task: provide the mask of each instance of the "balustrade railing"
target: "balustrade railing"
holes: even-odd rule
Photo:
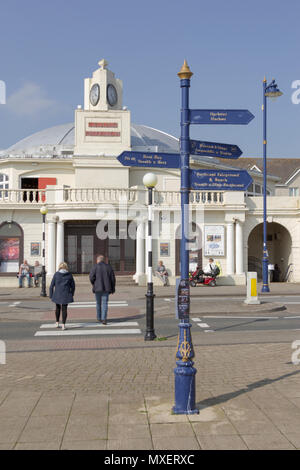
[[[218,191],[212,191],[208,192],[200,191],[190,191],[190,204],[223,204],[223,193]],[[179,191],[156,191],[154,196],[154,200],[156,204],[163,205],[180,205],[181,199],[181,195]]]
[[[119,203],[123,201],[127,203],[133,203],[138,202],[143,204],[147,203],[146,190],[130,189],[100,188],[62,188],[58,189],[20,189],[16,190],[6,189],[0,190],[0,204],[24,204],[28,205],[33,204],[86,204]],[[223,192],[212,192],[190,191],[190,204],[223,204]],[[154,191],[154,198],[155,204],[159,205],[176,206],[180,205],[181,196],[179,191]]]
[[[30,189],[26,190],[22,189],[18,190],[13,190],[5,189],[0,191],[0,203],[21,204],[41,204],[45,203],[46,197],[46,190]]]
[[[63,189],[63,201],[67,203],[105,203],[103,202],[115,203],[122,202],[120,201],[136,202],[138,194],[136,190],[117,189],[105,188],[80,188],[72,189],[74,188]]]

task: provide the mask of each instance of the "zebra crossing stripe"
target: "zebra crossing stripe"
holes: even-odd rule
[[[198,323],[198,327],[199,326],[202,328],[209,328],[209,325],[206,323]]]
[[[90,304],[94,304],[95,306],[96,302],[97,301],[81,301],[79,302],[80,301],[72,303],[72,305]],[[126,301],[114,301],[110,300],[109,299],[108,304],[128,304],[128,302]]]
[[[94,322],[86,323],[68,323],[67,326],[68,329],[79,328],[101,328],[114,327],[118,327],[125,326],[123,327],[134,326],[138,326],[138,322],[131,322],[127,321],[129,322],[115,322],[109,323],[108,321],[107,325],[104,325],[100,323],[92,323]],[[53,324],[42,324],[39,329],[56,329],[56,325],[55,323]]]
[[[89,308],[96,307],[96,302],[92,302],[94,303],[82,303],[78,304],[78,303],[69,304],[68,308]],[[118,303],[120,302],[108,302],[108,307],[128,307],[128,303],[126,302]]]
[[[98,335],[121,335],[138,334],[142,333],[140,329],[107,329],[103,328],[103,329],[94,330],[78,329],[73,329],[50,331],[39,331],[35,333],[35,337],[48,336],[75,336]]]

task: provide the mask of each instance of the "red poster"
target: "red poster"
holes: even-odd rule
[[[0,260],[3,261],[18,261],[19,259],[19,239],[17,238],[8,238],[4,239],[0,239]]]

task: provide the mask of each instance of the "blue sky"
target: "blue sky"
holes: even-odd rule
[[[279,1],[273,0],[244,2],[240,0],[191,0],[184,2],[177,0],[153,0],[149,2],[133,0],[98,1],[58,0],[2,0],[0,8],[0,80],[5,81],[7,89],[7,105],[0,105],[0,149],[6,148],[22,138],[47,127],[73,121],[76,106],[83,103],[83,80],[97,68],[99,59],[105,58],[116,75],[124,81],[124,103],[132,112],[132,122],[151,126],[177,136],[180,132],[180,89],[177,74],[185,58],[194,74],[191,81],[190,108],[249,109],[256,117],[248,126],[191,126],[191,138],[239,145],[245,156],[262,156],[262,81],[265,75],[270,82],[274,76],[284,95],[275,102],[268,100],[268,156],[273,157],[300,157],[300,106],[292,103],[292,82],[300,79],[299,55],[300,31],[300,3],[296,0]]]

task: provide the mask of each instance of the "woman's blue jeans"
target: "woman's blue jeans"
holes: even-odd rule
[[[97,320],[100,321],[106,321],[107,318],[108,304],[109,293],[101,292],[96,292],[95,294],[96,300]]]

